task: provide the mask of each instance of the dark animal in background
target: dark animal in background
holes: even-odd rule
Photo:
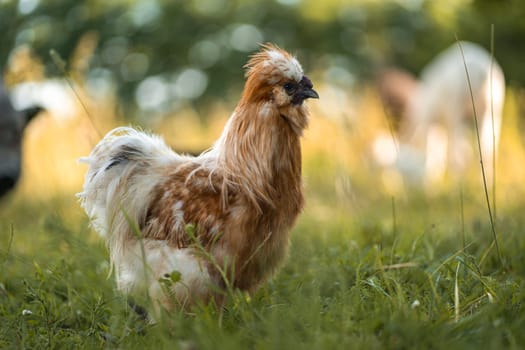
[[[21,148],[23,132],[29,121],[35,117],[42,109],[39,107],[32,107],[24,110],[18,111],[13,108],[9,97],[2,80],[0,78],[0,198],[8,192],[16,185],[21,173],[21,161],[22,155]]]

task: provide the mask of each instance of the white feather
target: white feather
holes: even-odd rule
[[[196,258],[191,249],[179,249],[168,246],[165,241],[147,239],[140,241],[135,241],[123,254],[118,266],[117,283],[118,289],[128,294],[132,294],[140,291],[147,290],[151,299],[158,304],[169,305],[174,302],[169,298],[174,298],[178,303],[183,305],[189,302],[195,297],[204,296],[208,293],[208,288],[211,282],[207,270],[197,257]],[[166,295],[159,282],[165,275],[169,275],[175,271],[180,273],[181,280],[173,284],[170,290],[170,295]]]
[[[89,165],[82,192],[78,194],[82,206],[90,218],[92,225],[106,240],[109,246],[111,262],[115,269],[118,288],[125,292],[130,292],[138,286],[147,285],[151,296],[155,301],[163,298],[161,287],[158,281],[161,276],[177,271],[181,273],[182,281],[173,288],[176,298],[180,302],[187,299],[188,285],[195,286],[197,291],[203,288],[209,278],[208,274],[201,271],[198,259],[192,256],[187,249],[179,249],[171,248],[161,241],[133,239],[132,235],[140,235],[139,225],[144,219],[151,201],[154,187],[162,181],[165,175],[162,170],[168,166],[174,167],[194,158],[177,154],[170,149],[161,138],[127,127],[120,127],[109,132],[97,145],[88,157],[79,160]],[[141,245],[143,245],[145,257],[141,256]]]

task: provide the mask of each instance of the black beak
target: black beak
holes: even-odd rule
[[[306,88],[302,90],[301,94],[303,97],[303,99],[311,98],[315,98],[318,99],[319,97],[318,93],[312,88]]]
[[[301,81],[300,80],[299,86],[293,97],[292,102],[295,104],[300,104],[306,99],[310,98],[314,98],[318,99],[319,98],[319,94],[313,89],[313,85],[311,81],[308,77],[304,76],[303,77]]]

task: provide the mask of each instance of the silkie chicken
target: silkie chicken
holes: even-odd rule
[[[115,272],[118,289],[125,294],[147,293],[157,309],[160,305],[167,310],[213,300],[222,304],[227,286],[252,293],[275,272],[285,259],[289,243],[289,234],[303,206],[300,138],[308,122],[308,111],[303,103],[305,99],[319,97],[296,58],[273,44],[265,44],[246,64],[246,80],[241,99],[218,139],[211,149],[196,157],[176,154],[158,137],[127,127],[119,127],[109,132],[83,161],[89,165],[83,189],[79,195],[82,206],[90,218],[92,225],[105,239],[109,247],[111,265]],[[161,283],[172,276],[171,283]]]

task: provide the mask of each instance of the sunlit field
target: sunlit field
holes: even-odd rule
[[[150,325],[131,310],[125,298],[117,292],[109,269],[107,249],[92,229],[74,194],[80,192],[86,167],[76,159],[87,154],[105,131],[124,123],[111,98],[97,103],[84,96],[87,112],[79,105],[76,115],[66,119],[43,113],[28,127],[24,142],[23,176],[16,190],[0,202],[0,348],[243,349],[296,349],[473,348],[522,348],[525,343],[525,218],[522,213],[525,208],[525,156],[522,124],[523,94],[510,89],[507,93],[495,185],[486,184],[494,221],[492,227],[476,152],[467,171],[458,182],[446,180],[424,189],[409,188],[395,170],[380,168],[371,157],[372,141],[381,129],[388,134],[388,123],[373,88],[336,93],[321,82],[319,89],[321,100],[310,102],[311,120],[303,139],[303,166],[307,205],[293,232],[289,257],[283,269],[253,296],[233,292],[223,310],[211,305],[200,305],[189,311],[162,315],[158,323]],[[205,109],[209,116],[206,122],[189,106],[170,116],[140,126],[162,135],[176,150],[199,151],[209,147],[221,130],[235,102],[231,101],[216,102]]]

